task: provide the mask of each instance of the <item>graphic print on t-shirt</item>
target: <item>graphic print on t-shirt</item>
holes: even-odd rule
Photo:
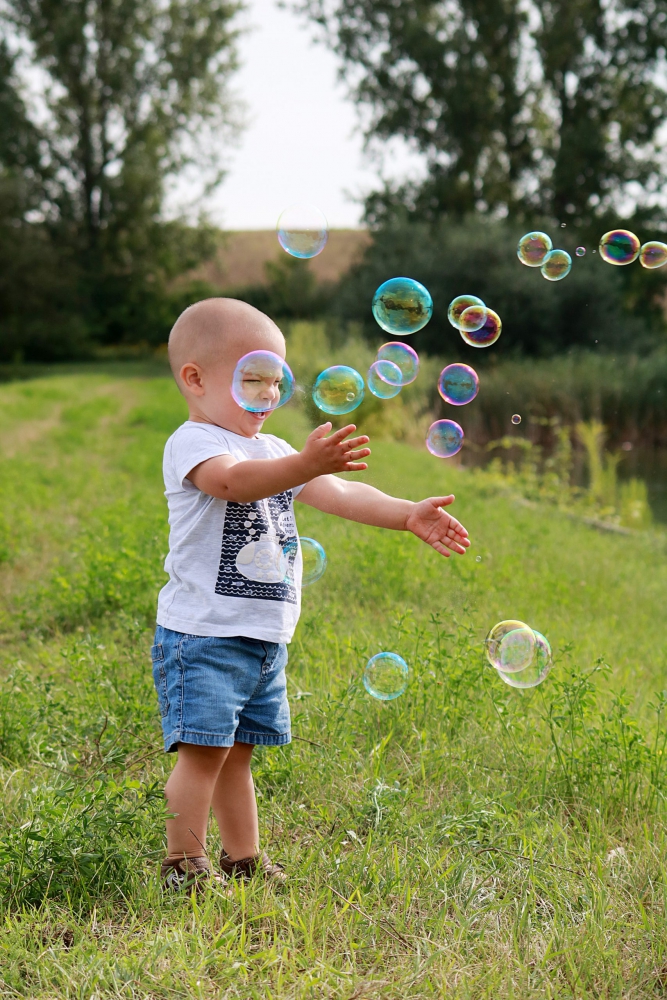
[[[298,603],[294,583],[294,562],[298,549],[296,526],[291,506],[292,494],[288,491],[263,500],[244,505],[229,500],[226,507],[221,548],[221,559],[215,590],[218,595]]]

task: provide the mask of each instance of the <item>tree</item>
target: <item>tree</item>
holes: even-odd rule
[[[342,59],[344,77],[365,116],[367,142],[385,141],[396,136],[406,140],[423,155],[427,167],[425,180],[374,193],[366,205],[371,223],[405,208],[410,215],[429,220],[449,211],[462,216],[474,211],[515,216],[540,214],[586,225],[601,214],[626,202],[649,207],[665,181],[665,161],[659,135],[667,114],[667,95],[664,82],[667,11],[663,0],[550,0],[534,5],[515,0],[302,0],[302,9],[325,29],[325,37]]]
[[[77,275],[70,290],[90,332],[100,341],[137,336],[170,277],[197,262],[213,246],[209,233],[189,234],[183,224],[163,220],[166,181],[194,162],[206,169],[211,186],[221,178],[220,137],[234,124],[225,85],[236,64],[233,19],[240,7],[238,0],[6,0],[1,13],[7,40],[0,65],[0,101],[5,94],[23,139],[21,157],[5,133],[15,131],[0,123],[0,167],[22,189],[19,223],[38,229],[60,260],[70,260]],[[27,90],[41,82],[37,96],[30,103],[20,95]]]

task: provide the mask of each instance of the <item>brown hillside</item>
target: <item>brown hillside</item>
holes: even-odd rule
[[[264,283],[266,278],[264,265],[267,261],[278,258],[285,253],[279,245],[275,231],[243,231],[224,234],[223,243],[216,257],[199,268],[191,276],[208,282],[222,288],[231,288],[254,284]],[[335,281],[358,260],[371,238],[367,230],[332,230],[324,250],[310,261],[310,266],[319,281]]]

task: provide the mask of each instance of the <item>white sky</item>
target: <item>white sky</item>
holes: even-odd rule
[[[231,84],[247,106],[246,127],[241,135],[238,148],[231,152],[228,175],[209,201],[211,220],[228,229],[272,229],[281,211],[290,204],[309,202],[318,205],[334,229],[359,225],[361,205],[353,200],[378,185],[378,168],[364,157],[355,107],[336,78],[337,60],[328,48],[313,41],[314,29],[288,10],[279,9],[274,0],[251,0],[246,19],[253,29],[240,40],[241,68]],[[406,150],[394,148],[386,172],[399,176],[416,166]]]

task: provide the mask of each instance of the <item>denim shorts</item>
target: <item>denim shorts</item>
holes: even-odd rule
[[[290,742],[290,714],[286,690],[287,649],[285,645],[242,637],[204,637],[176,632],[158,625],[152,650],[153,674],[161,714],[165,751],[175,751],[179,742],[208,746],[229,747],[236,742],[263,745],[283,745]]]

